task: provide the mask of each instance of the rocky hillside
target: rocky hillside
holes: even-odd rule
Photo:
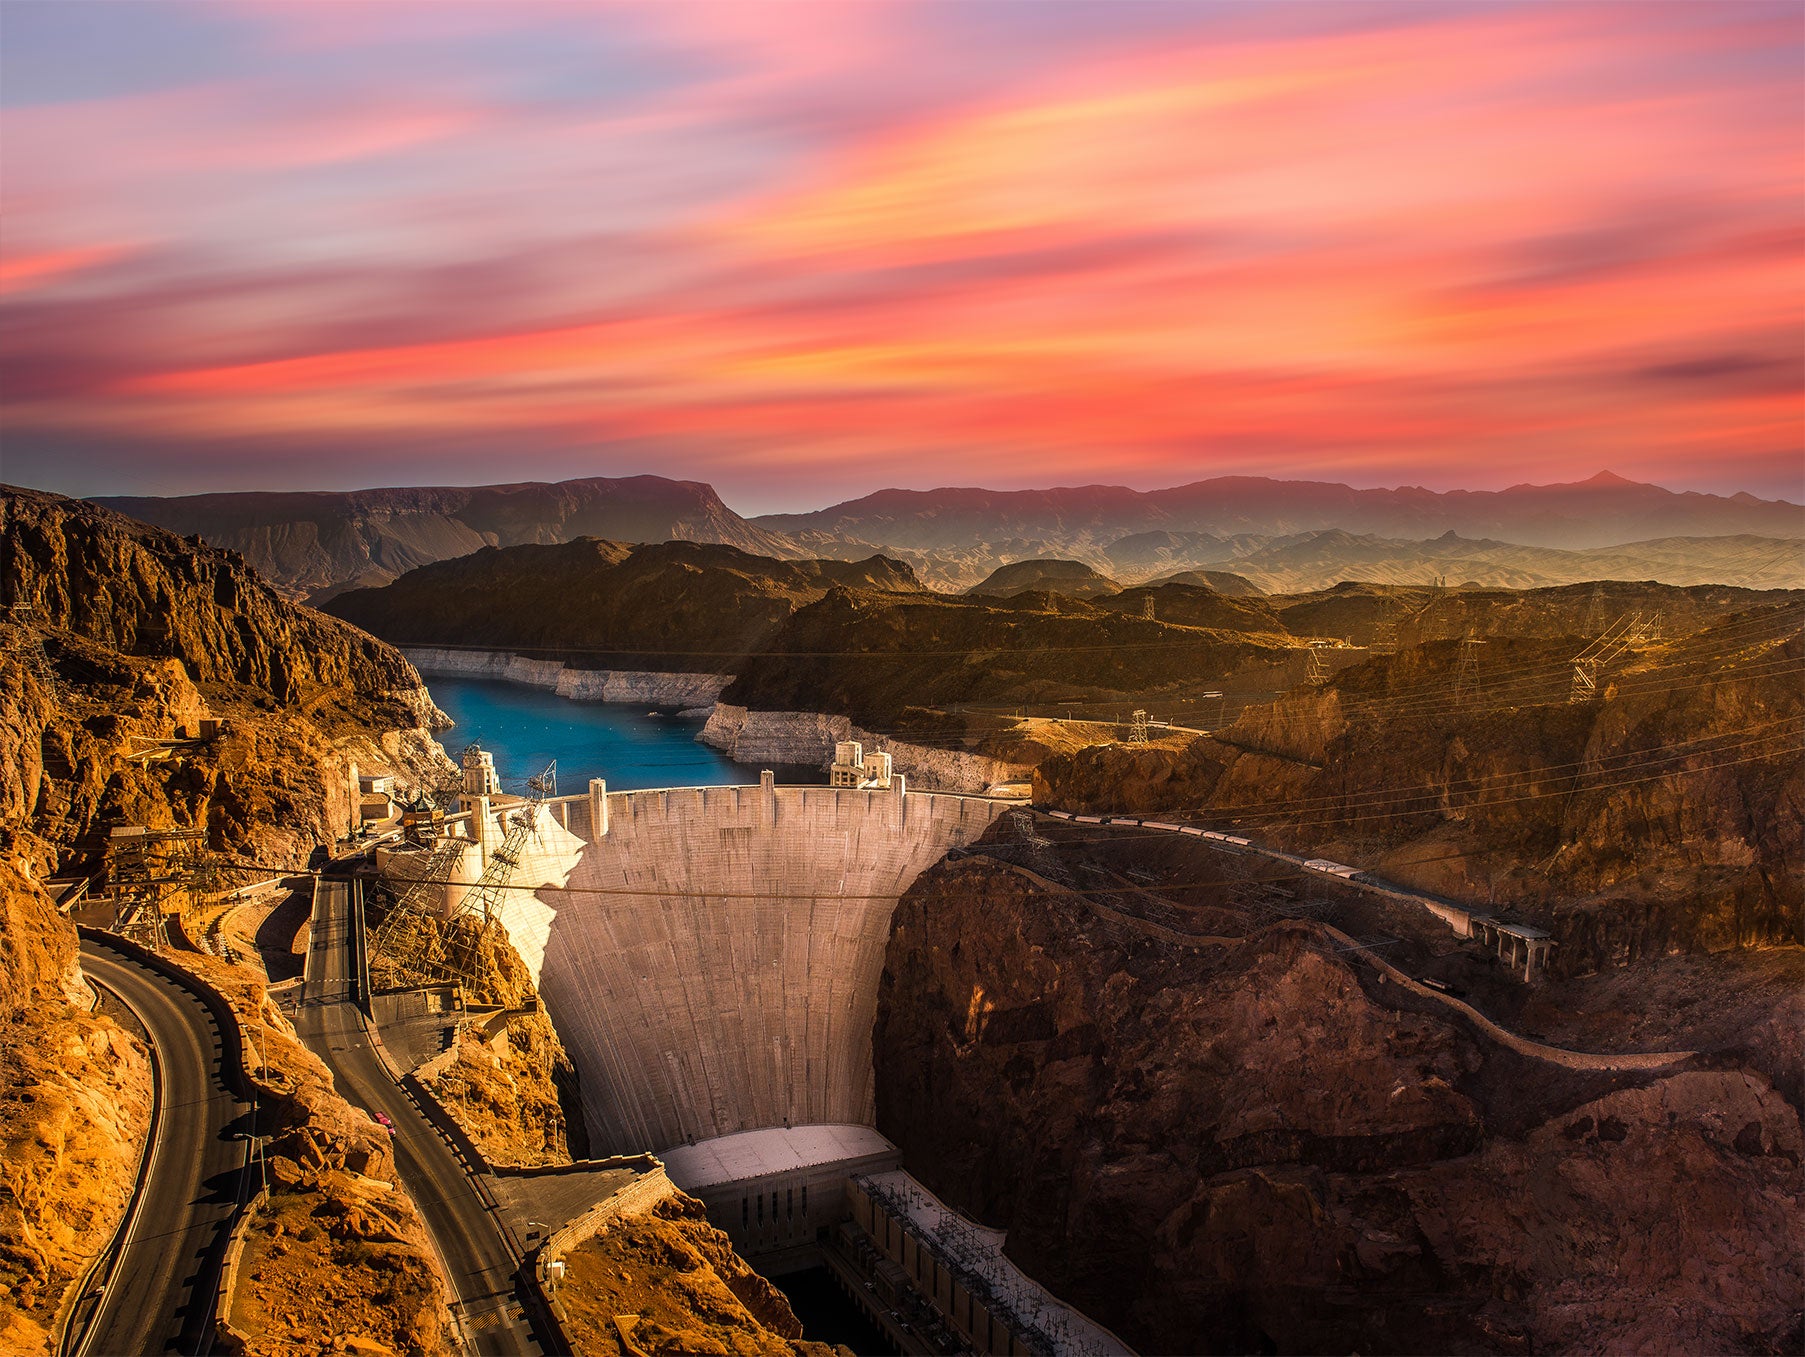
[[[145,1047],[104,1010],[94,1014],[77,965],[76,932],[36,884],[56,873],[91,874],[103,867],[107,828],[119,823],[203,829],[207,851],[227,863],[253,863],[256,876],[302,864],[317,844],[334,840],[349,820],[349,763],[408,774],[444,760],[425,726],[435,715],[413,670],[393,649],[337,621],[287,603],[239,559],[83,503],[11,488],[0,492],[0,596],[9,607],[0,680],[0,896],[4,901],[0,1000],[12,1021],[0,1111],[0,1165],[8,1190],[0,1210],[0,1259],[9,1285],[0,1324],[7,1351],[48,1351],[48,1329],[64,1290],[110,1236],[130,1191],[149,1107],[150,1073]],[[289,1172],[298,1215],[333,1219],[271,1246],[271,1260],[254,1275],[279,1288],[303,1254],[343,1283],[362,1275],[372,1295],[388,1284],[398,1301],[386,1311],[339,1312],[340,1332],[382,1333],[400,1349],[442,1350],[443,1297],[414,1208],[393,1187],[392,1151],[381,1129],[347,1106],[248,976],[224,966],[208,980],[262,1023],[270,1069],[263,1101],[279,1131],[269,1148],[272,1175]],[[318,1286],[301,1286],[277,1308],[318,1330],[325,1319]],[[184,964],[204,969],[219,964],[190,952]],[[203,719],[225,728],[200,739]]]
[[[1601,675],[1597,700],[1570,702],[1572,640],[1492,639],[1463,690],[1460,642],[1435,642],[1339,671],[1319,690],[1302,689],[1272,704],[1251,707],[1218,734],[1140,751],[1102,745],[1044,761],[1036,775],[1037,800],[1085,809],[1171,812],[1238,826],[1276,844],[1354,863],[1466,901],[1507,903],[1556,935],[1555,967],[1576,974],[1674,950],[1711,950],[1805,940],[1805,895],[1796,867],[1805,852],[1805,772],[1797,755],[1805,729],[1805,615],[1796,603],[1733,615],[1678,641],[1650,642]]]
[[[733,547],[677,542],[638,546],[586,539],[561,545],[492,549],[420,569],[384,588],[351,591],[328,602],[326,610],[398,645],[471,645],[551,654],[578,666],[729,673],[740,658],[765,644],[792,613],[837,587],[883,592],[920,593],[920,587],[906,565],[880,557],[854,563],[816,560],[786,561],[748,554]]]
[[[1534,588],[1598,579],[1655,580],[1676,585],[1722,582],[1758,589],[1805,586],[1799,538],[1805,535],[1805,510],[1783,501],[1681,494],[1603,474],[1578,484],[1439,494],[1418,488],[1364,490],[1324,483],[1229,477],[1144,493],[1106,485],[1002,492],[973,489],[885,491],[812,513],[765,516],[757,521],[820,555],[857,556],[880,550],[908,561],[931,588],[965,590],[1000,568],[1044,557],[1081,562],[1113,580],[1135,583],[1209,569],[1238,574],[1267,592],[1325,589],[1346,580],[1427,585],[1438,579],[1490,588]]]
[[[1257,597],[1265,592],[1245,577],[1231,572],[1212,570],[1179,570],[1169,575],[1155,576],[1145,581],[1149,587],[1170,583],[1208,588],[1226,596],[1243,597]]]
[[[926,1185],[988,1226],[1007,1230],[1007,1251],[1031,1274],[1146,1352],[1794,1351],[1805,1284],[1796,1225],[1804,1208],[1800,1114],[1762,1070],[1727,1048],[1712,1057],[1627,1074],[1519,1052],[1498,1042],[1441,997],[1391,981],[1352,945],[1349,930],[1393,932],[1400,965],[1433,965],[1437,940],[1414,938],[1408,919],[1356,918],[1359,906],[1319,902],[1259,873],[1241,880],[1203,845],[1122,843],[1043,821],[1038,831],[1004,820],[971,855],[924,873],[898,905],[889,942],[874,1038],[879,1122]],[[1298,915],[1273,921],[1273,901]]]
[[[0,595],[10,610],[12,657],[0,685],[0,822],[33,832],[61,870],[96,866],[109,823],[206,828],[211,849],[278,867],[299,866],[317,843],[334,841],[349,819],[349,763],[408,774],[444,758],[426,727],[439,718],[412,667],[391,647],[345,624],[284,600],[234,553],[206,548],[91,505],[29,490],[0,491]],[[207,741],[192,738],[208,716],[225,721],[223,732]]]
[[[645,1357],[688,1357],[692,1354],[730,1354],[734,1357],[851,1357],[844,1349],[802,1339],[802,1329],[783,1294],[735,1253],[727,1236],[710,1224],[700,1201],[677,1192],[646,1212],[635,1214],[573,1248],[565,1258],[567,1270],[562,1298],[568,1334],[579,1353],[623,1353]]]
[[[347,587],[380,585],[420,565],[470,554],[487,546],[564,542],[587,536],[630,542],[661,542],[671,539],[727,544],[768,555],[792,555],[789,545],[730,511],[708,485],[650,476],[471,487],[425,487],[301,493],[221,493],[174,498],[118,497],[96,501],[125,514],[238,552],[282,591],[320,601]]]
[[[1120,592],[1122,585],[1083,562],[1052,559],[1030,559],[1002,566],[965,592],[972,595],[1008,597],[1031,591],[1052,592],[1075,598],[1090,599]]]
[[[944,712],[967,705],[1055,707],[1061,703],[1135,704],[1155,697],[1180,699],[1226,677],[1265,687],[1299,667],[1294,643],[1280,631],[1264,630],[1271,615],[1248,600],[1229,600],[1195,589],[1199,606],[1235,612],[1211,625],[1188,625],[1142,617],[1138,598],[1123,606],[1124,594],[1095,603],[1035,591],[1002,600],[973,597],[876,595],[837,590],[792,616],[774,636],[766,652],[749,660],[720,700],[752,709],[832,712],[875,730],[914,729],[911,713]]]
[[[1574,652],[1618,619],[1632,612],[1658,618],[1660,629],[1667,635],[1686,635],[1736,613],[1759,607],[1805,602],[1805,590],[1756,590],[1724,585],[1671,586],[1657,583],[1600,580],[1583,584],[1525,590],[1456,588],[1345,583],[1324,590],[1274,596],[1270,601],[1288,630],[1299,636],[1337,638],[1364,647],[1381,638],[1381,627],[1389,625],[1394,643],[1400,646],[1467,637],[1575,638]]]
[[[91,1012],[78,967],[75,936],[38,883],[22,873],[16,861],[0,860],[0,1009],[10,1017],[9,1038],[0,1050],[0,1267],[0,1351],[49,1354],[59,1306],[90,1260],[109,1240],[133,1190],[153,1099],[150,1053],[144,1041],[107,1013]]]

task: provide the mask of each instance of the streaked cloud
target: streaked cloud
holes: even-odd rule
[[[1602,466],[1675,485],[1798,496],[1805,408],[1805,131],[1798,121],[1805,16],[1791,6],[968,4],[131,5],[116,34],[7,6],[5,47],[33,72],[6,120],[0,355],[8,475],[93,492],[112,487],[144,448],[131,488],[398,483],[511,477],[658,469],[716,481],[738,505],[813,502],[882,485],[1116,480],[1150,486],[1231,471],[1451,486],[1578,478]]]

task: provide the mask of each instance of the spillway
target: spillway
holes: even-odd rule
[[[900,777],[888,788],[778,787],[767,776],[761,786],[693,788],[608,794],[599,788],[558,813],[576,852],[562,891],[516,896],[503,915],[523,956],[536,963],[545,1004],[578,1068],[591,1147],[595,1153],[655,1151],[760,1128],[829,1124],[871,1124],[874,1118],[871,1037],[885,945],[896,899],[933,861],[978,837],[1009,804],[984,798],[905,791]]]

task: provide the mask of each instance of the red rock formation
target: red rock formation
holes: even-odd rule
[[[1786,1350],[1805,1291],[1797,1222],[1805,1217],[1799,1114],[1754,1070],[1690,1068],[1668,1074],[1600,1074],[1569,1070],[1502,1049],[1450,1011],[1375,985],[1316,923],[1278,923],[1239,941],[1196,941],[1057,882],[1071,856],[1043,851],[1032,875],[981,854],[925,873],[896,910],[874,1038],[880,1126],[931,1189],[1008,1234],[1008,1250],[1025,1269],[1145,1351],[1299,1351]],[[1227,905],[1198,901],[1191,913],[1220,929]]]

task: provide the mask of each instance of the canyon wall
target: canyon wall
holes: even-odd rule
[[[899,903],[887,949],[874,1039],[878,1128],[901,1148],[912,1171],[944,1199],[1008,1234],[1007,1250],[1025,1270],[1144,1351],[1717,1351],[1782,1352],[1796,1344],[1805,1280],[1797,1223],[1805,1214],[1799,1112],[1755,1069],[1695,1066],[1633,1076],[1576,1072],[1502,1048],[1446,1009],[1378,983],[1320,925],[1300,920],[1252,929],[1242,938],[1188,936],[1178,928],[1192,909],[1220,923],[1227,898],[1138,919],[1130,891],[1111,909],[1052,878],[1069,874],[1041,840],[1032,873],[989,856],[996,832],[973,855],[926,872]]]
[[[806,787],[714,787],[608,795],[606,834],[590,830],[565,894],[546,893],[541,925],[522,917],[508,926],[523,954],[542,949],[540,984],[552,1020],[578,1068],[592,1153],[651,1150],[765,1126],[871,1122],[873,1100],[870,1040],[884,945],[895,900],[927,865],[982,834],[1005,803],[946,795]]]
[[[435,647],[404,647],[403,654],[426,676],[465,677],[505,681],[549,690],[571,700],[637,704],[684,709],[711,707],[731,679],[731,675],[633,670],[603,670],[568,668],[560,661],[531,658],[504,651]]]
[[[867,749],[891,753],[894,771],[903,774],[917,787],[964,794],[982,794],[1000,784],[1024,781],[1030,776],[1031,766],[958,750],[935,748],[874,734],[842,716],[800,711],[757,711],[718,701],[697,738],[742,764],[827,767],[836,741],[860,740]]]
[[[37,884],[54,873],[88,876],[101,869],[110,825],[201,829],[214,860],[258,877],[305,864],[316,845],[334,842],[352,818],[351,765],[414,777],[450,769],[430,730],[445,721],[400,653],[349,626],[283,600],[238,557],[58,496],[0,487],[0,594],[11,607],[0,679],[0,1006],[12,1023],[0,1060],[0,1280],[0,1350],[47,1353],[59,1297],[109,1237],[132,1190],[152,1093],[147,1048],[104,1009],[95,1013],[78,965],[76,933]],[[293,1230],[266,1240],[272,1256],[244,1272],[302,1332],[379,1335],[396,1350],[443,1351],[444,1293],[413,1206],[395,1187],[390,1136],[338,1097],[323,1066],[302,1050],[250,971],[171,946],[167,953],[261,1026],[260,1051],[270,1068],[260,1084],[270,1176]],[[318,1279],[329,1275],[354,1296],[389,1289],[390,1305],[332,1309]],[[175,894],[164,905],[199,911],[208,902]],[[334,1254],[350,1248],[365,1260],[354,1268]],[[222,723],[202,739],[202,721]]]
[[[214,851],[237,853],[277,868],[299,866],[315,844],[334,840],[351,820],[349,765],[415,775],[445,764],[430,731],[447,723],[425,694],[419,675],[396,650],[346,624],[284,600],[236,555],[204,547],[79,501],[9,487],[0,491],[0,591],[12,608],[13,660],[0,669],[0,816],[32,834],[40,866],[69,870],[98,864],[107,823],[205,827]],[[156,746],[209,716],[225,722],[217,737]]]

